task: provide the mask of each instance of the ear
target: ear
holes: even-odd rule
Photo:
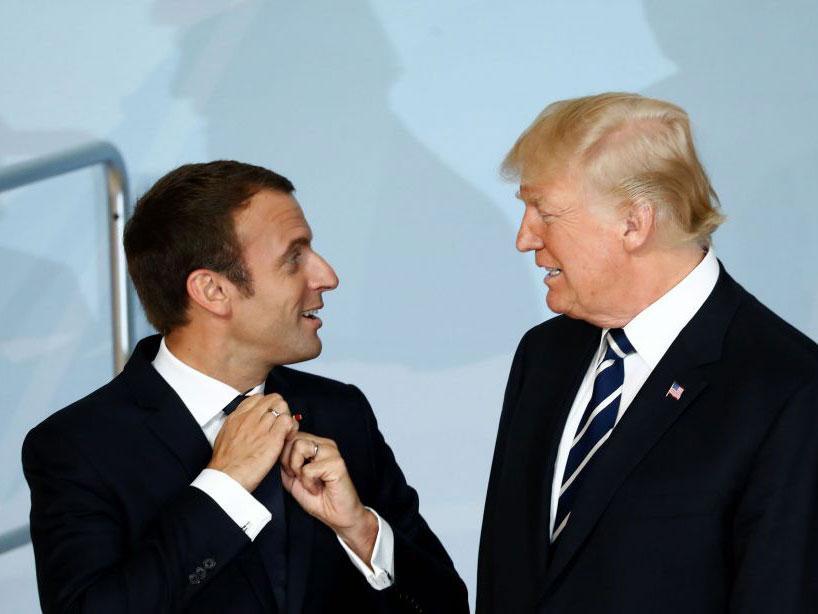
[[[656,213],[654,205],[647,201],[640,199],[627,206],[624,222],[625,225],[623,237],[623,241],[626,251],[631,252],[636,251],[645,246],[655,233]]]
[[[229,282],[221,275],[206,269],[198,269],[193,271],[188,275],[186,284],[187,292],[191,300],[200,307],[208,312],[221,317],[230,316],[231,308],[230,301],[226,286]]]

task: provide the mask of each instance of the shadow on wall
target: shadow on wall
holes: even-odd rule
[[[12,128],[0,117],[0,165],[21,159],[32,159],[57,152],[86,143],[92,139],[91,135],[80,131],[68,130],[20,130]]]
[[[814,113],[818,105],[818,83],[814,75],[818,54],[818,39],[814,34],[818,19],[818,5],[811,1],[749,3],[736,0],[714,3],[704,0],[675,3],[645,0],[646,15],[661,48],[678,67],[677,73],[647,89],[644,94],[677,102],[691,114],[697,141],[728,220],[715,236],[717,252],[731,274],[777,313],[814,338],[818,340],[818,291],[814,267],[818,252],[814,238],[818,230],[818,209],[813,205],[818,188],[818,122]]]
[[[180,60],[173,88],[174,95],[191,101],[206,122],[207,148],[210,158],[235,158],[268,166],[290,176],[315,231],[317,247],[338,270],[342,288],[329,296],[324,337],[329,359],[395,363],[422,369],[435,369],[475,362],[512,351],[520,333],[519,322],[532,322],[538,317],[525,289],[530,280],[526,273],[527,262],[513,251],[515,231],[484,194],[458,176],[410,133],[389,107],[389,89],[399,76],[398,58],[367,3],[350,3],[341,14],[335,2],[314,3],[247,2],[201,20],[180,37]],[[162,1],[154,5],[154,18],[165,25],[181,19],[176,3]]]
[[[6,524],[21,525],[27,521],[29,494],[20,469],[20,451],[25,433],[43,418],[102,383],[110,375],[110,324],[95,318],[85,301],[76,278],[70,269],[63,264],[18,251],[0,247],[0,267],[5,272],[0,295],[0,381],[13,385],[4,386],[0,396],[4,419],[0,432],[0,507],[7,512],[0,532],[12,528]]]

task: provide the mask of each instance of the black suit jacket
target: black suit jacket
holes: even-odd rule
[[[158,348],[159,336],[142,339],[121,375],[87,397],[54,414],[29,433],[23,447],[23,466],[32,493],[31,526],[41,603],[45,612],[156,612],[177,611],[249,613],[275,611],[275,600],[267,577],[258,575],[258,554],[246,535],[207,494],[189,485],[210,460],[211,449],[203,433],[180,399],[150,364]],[[383,591],[374,591],[350,561],[331,530],[305,513],[285,492],[287,535],[287,612],[468,612],[465,588],[445,551],[418,512],[417,494],[406,482],[378,428],[368,402],[358,388],[280,366],[270,373],[266,389],[277,391],[304,416],[302,430],[336,440],[362,501],[389,522],[395,534],[395,585]]]
[[[523,337],[514,359],[505,396],[484,513],[478,569],[477,608],[478,614],[543,612],[566,613],[787,613],[818,612],[818,346],[762,306],[721,269],[717,286],[650,375],[611,436],[588,465],[568,524],[553,547],[548,537],[552,477],[557,448],[571,404],[600,339],[600,328],[561,316],[533,328]],[[675,380],[685,389],[679,401],[666,393]]]

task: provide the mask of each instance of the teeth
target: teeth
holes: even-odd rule
[[[554,267],[545,267],[547,274],[548,277],[553,277],[558,275],[561,273],[561,269]]]
[[[310,317],[315,316],[318,312],[318,309],[304,311],[302,315],[306,317]]]

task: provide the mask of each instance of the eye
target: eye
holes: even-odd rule
[[[300,262],[302,255],[301,249],[291,253],[287,259],[287,263],[292,265],[296,265]]]

